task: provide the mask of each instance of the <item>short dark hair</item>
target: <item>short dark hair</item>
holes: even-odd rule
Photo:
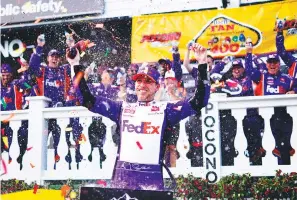
[[[211,55],[207,55],[207,57],[212,59],[213,62],[214,60],[214,59]]]

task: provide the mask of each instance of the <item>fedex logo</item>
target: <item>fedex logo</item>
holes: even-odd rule
[[[273,86],[272,88],[269,84],[266,89],[266,92],[270,93],[279,94],[280,93],[278,85],[275,89]]]
[[[61,86],[62,86],[62,82],[60,80],[50,81],[47,79],[46,80],[45,85],[58,88]]]
[[[133,114],[136,112],[135,108],[129,107],[131,108],[126,108],[124,109],[124,113],[128,113]]]
[[[152,127],[151,122],[140,122],[142,123],[138,126],[133,125],[135,124],[131,124],[130,125],[129,120],[123,120],[122,127],[122,131],[135,132],[139,134],[160,134],[159,130],[160,126],[153,126]]]
[[[157,106],[152,106],[151,111],[160,111],[160,108]]]

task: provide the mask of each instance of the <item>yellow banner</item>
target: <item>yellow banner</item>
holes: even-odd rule
[[[275,23],[277,18],[282,19],[286,18],[285,45],[288,50],[297,50],[297,40],[296,36],[297,20],[296,16],[297,10],[297,0],[288,0],[288,1],[249,6],[231,9],[189,12],[132,17],[132,48],[131,57],[132,63],[151,62],[155,62],[162,58],[172,58],[170,50],[172,46],[178,45],[182,60],[185,53],[188,42],[192,40],[201,44],[209,49],[209,54],[215,57],[222,57],[228,55],[241,56],[245,55],[245,42],[247,38],[251,38],[254,48],[254,54],[264,54],[276,51],[275,40],[276,32],[274,31]]]
[[[59,190],[52,190],[38,189],[36,194],[33,193],[33,190],[24,191],[1,195],[1,200],[63,200],[66,199],[61,196],[61,191]]]

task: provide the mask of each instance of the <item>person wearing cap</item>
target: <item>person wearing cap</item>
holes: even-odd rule
[[[262,138],[264,130],[264,119],[258,114],[258,109],[254,108],[249,108],[251,109],[247,109],[247,113],[243,120],[243,131],[247,139],[248,146],[244,154],[249,158],[251,165],[262,165],[262,157],[264,157],[266,152],[262,146]],[[224,90],[230,97],[247,96],[254,96],[253,83],[247,72],[246,72],[243,64],[240,59],[236,59],[231,62],[230,74],[228,71],[231,76],[226,81],[225,74],[221,80],[225,86]],[[237,156],[237,152],[234,148],[234,138],[236,134],[237,130],[237,124],[235,119],[232,115],[230,110],[220,111],[221,133],[221,137],[222,145],[224,145],[222,155],[222,161],[223,165],[234,165],[234,156]],[[245,66],[252,63],[252,47],[247,44],[246,49],[247,54],[245,60]],[[212,70],[218,73],[223,69],[223,65],[218,65]],[[233,150],[233,154],[228,150],[227,146],[231,146]],[[228,87],[229,81],[232,81],[233,89],[232,87]]]
[[[177,46],[173,46],[171,50],[172,54],[172,59],[173,59],[172,63],[169,59],[163,59],[163,58],[158,60],[159,67],[160,79],[159,81],[161,85],[164,83],[164,78],[167,71],[172,70],[173,70],[175,74],[175,78],[176,78],[178,82],[181,81],[182,77],[182,71],[180,59],[180,55],[179,50]]]
[[[167,166],[172,167],[176,167],[176,160],[178,159],[179,155],[178,150],[177,152],[176,145],[179,137],[180,129],[180,125],[179,123],[173,126],[168,126],[166,127],[164,135],[165,149],[164,159]],[[184,97],[182,95],[178,90],[178,82],[176,78],[175,79],[175,74],[173,70],[171,69],[165,73],[165,79],[164,84],[165,82],[165,88],[161,87],[160,88],[156,94],[154,99],[157,101],[160,101],[175,102],[183,100]]]
[[[8,64],[2,64],[1,67],[1,111],[5,111],[18,110],[24,109],[23,107],[25,102],[24,100],[25,96],[31,95],[32,89],[33,81],[27,79],[27,77],[20,79],[13,79],[13,72],[11,66]],[[22,163],[23,157],[26,151],[28,139],[28,120],[21,120],[21,126],[18,131],[17,138],[18,136],[18,144],[20,148],[20,153],[16,161],[20,164],[20,171],[23,167]],[[9,163],[13,160],[10,156],[9,151],[12,141],[13,131],[10,126],[9,122],[1,122],[1,130],[3,130],[3,135],[1,135],[1,152],[6,151],[8,152],[9,159],[8,161]],[[7,139],[7,143],[3,141]]]
[[[168,59],[161,59],[158,61],[159,65],[159,72],[161,73],[161,77],[159,80],[161,86],[155,97],[155,101],[168,101],[172,102],[181,100],[184,98],[183,94],[179,92],[178,87],[180,83],[182,77],[182,73],[179,50],[177,46],[173,46],[171,50],[172,54],[173,62]],[[165,153],[164,157],[166,165],[170,167],[176,167],[176,161],[179,156],[179,154],[176,148],[176,144],[179,136],[180,128],[180,123],[173,126],[169,126],[165,128],[165,134],[164,132],[165,137],[164,141],[166,146]]]
[[[132,75],[133,76],[138,73],[139,67],[137,64],[131,64],[128,69],[127,72],[127,77],[125,83],[121,84],[121,86],[125,88],[126,94],[126,98],[125,100],[130,103],[135,103],[137,100],[137,96],[135,90],[135,83],[132,79]]]
[[[40,35],[37,39],[37,44],[36,51],[31,56],[29,63],[29,68],[27,71],[36,77],[37,83],[36,96],[45,96],[51,99],[51,102],[49,103],[49,107],[74,106],[79,105],[77,101],[71,104],[69,99],[67,99],[68,94],[70,90],[71,82],[71,77],[74,75],[71,71],[70,65],[72,65],[75,63],[70,63],[66,65],[60,65],[61,59],[61,54],[58,50],[54,49],[50,50],[47,55],[47,66],[41,66],[41,61],[43,53],[43,47],[45,44],[44,36]],[[57,119],[48,119],[48,134],[52,133],[54,145],[54,169],[56,169],[56,165],[59,161],[60,157],[58,153],[58,146],[60,141],[61,129],[57,123]],[[71,130],[73,135],[73,139],[76,141],[80,138],[81,132],[80,133],[81,127],[79,123],[79,118],[70,118],[70,122],[66,129],[67,131],[71,125]],[[80,152],[80,145],[76,145],[76,159],[77,167],[79,166],[78,164],[83,158]],[[69,165],[69,167],[72,160],[68,155],[65,158]]]
[[[121,139],[112,180],[116,188],[137,189],[164,190],[164,186],[162,168],[162,160],[164,128],[169,125],[174,125],[178,123],[183,119],[197,112],[207,105],[209,97],[209,81],[207,76],[206,49],[199,45],[196,52],[200,64],[199,69],[200,75],[196,92],[192,98],[175,103],[159,102],[154,101],[154,97],[160,86],[158,82],[160,75],[158,71],[153,68],[145,67],[132,77],[135,82],[135,88],[138,99],[137,103],[117,102],[98,96],[95,98],[90,92],[83,77],[80,81],[76,93],[77,95],[82,97],[82,105],[86,107],[92,112],[98,113],[109,118],[121,127]],[[80,73],[82,69],[82,65],[75,65],[74,70],[76,75]],[[79,55],[74,59],[79,63]]]
[[[159,68],[159,72],[162,78],[163,76],[164,78],[166,71],[171,69],[171,63],[169,59],[164,59],[162,58],[158,60]]]
[[[193,77],[195,80],[197,76],[197,68],[194,68],[190,66],[190,52],[193,48],[193,43],[191,40],[187,45],[187,51],[186,51],[183,64],[187,70]],[[213,71],[212,70],[214,66],[214,59],[211,55],[207,55],[207,62],[209,69],[209,71]]]
[[[211,55],[207,55],[207,62],[209,67],[209,71],[211,71],[213,69],[214,65],[214,59]]]
[[[101,77],[101,82],[99,83],[95,83],[89,84],[89,86],[91,93],[95,96],[100,96],[114,101],[119,100],[120,87],[113,84],[115,82],[116,78],[115,70],[111,68],[106,67],[104,68],[105,67],[101,68],[102,72]],[[112,137],[115,144],[118,145],[119,141],[119,128],[115,123],[112,127]],[[102,149],[100,156],[100,161],[103,162],[106,158],[106,157]],[[98,134],[98,137],[104,137],[105,139],[105,132],[100,132],[100,134]],[[102,123],[104,126],[103,122],[99,122]],[[102,145],[103,147],[103,142]]]
[[[267,71],[261,72],[257,69],[252,67],[252,56],[251,52],[247,54],[246,63],[246,71],[256,85],[253,93],[257,96],[270,95],[293,94],[297,92],[296,81],[288,75],[280,73],[280,60],[278,54],[269,54],[266,61]],[[292,134],[293,121],[291,116],[287,112],[286,107],[274,107],[274,113],[270,121],[271,130],[275,139],[276,145],[272,152],[274,156],[278,157],[278,164],[282,165],[286,165],[290,164],[290,156],[293,156],[295,152],[290,143],[291,134]]]
[[[92,94],[95,96],[102,96],[109,99],[114,100],[118,100],[118,97],[119,87],[113,84],[116,78],[115,75],[115,71],[111,68],[107,68],[103,69],[101,76],[101,82],[99,83],[89,83],[88,85]]]
[[[186,132],[189,136],[188,138],[190,147],[188,152],[186,153],[187,158],[191,160],[191,166],[194,167],[202,167],[203,165],[203,157],[202,130],[201,113],[197,113],[197,115],[191,116],[190,116],[188,121],[186,123],[185,128]],[[193,42],[189,42],[187,45],[187,50],[185,55],[183,64],[191,76],[194,78],[195,82],[195,86],[197,85],[198,71],[199,70],[195,67],[191,67],[190,64],[190,53],[196,46]],[[213,59],[214,58],[209,55],[207,57],[207,61],[210,73],[212,73],[213,65]],[[196,87],[192,88],[188,88],[189,94]],[[219,73],[219,77],[221,78],[222,77]]]

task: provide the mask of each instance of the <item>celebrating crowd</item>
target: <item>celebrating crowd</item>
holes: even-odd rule
[[[201,126],[201,109],[208,104],[209,92],[226,92],[230,97],[293,94],[297,93],[296,66],[296,58],[285,50],[283,33],[280,28],[276,35],[277,54],[268,54],[265,62],[260,58],[253,54],[253,47],[251,41],[246,42],[246,55],[244,61],[228,56],[214,64],[214,60],[201,45],[189,42],[183,64],[195,81],[195,93],[188,97],[183,81],[182,67],[178,47],[172,47],[172,59],[161,59],[154,63],[132,64],[127,66],[111,68],[104,66],[97,67],[93,64],[85,69],[80,63],[81,52],[76,48],[73,40],[67,41],[66,57],[68,64],[60,65],[61,53],[54,49],[48,52],[47,65],[43,67],[41,57],[45,43],[43,36],[37,37],[37,47],[26,67],[22,71],[22,78],[13,80],[11,65],[1,64],[1,111],[25,109],[29,106],[24,97],[31,96],[45,96],[51,99],[50,107],[73,106],[85,106],[91,111],[111,119],[115,124],[112,128],[113,140],[119,147],[113,178],[117,183],[116,187],[121,187],[135,189],[144,187],[148,185],[153,186],[157,189],[164,189],[162,170],[164,160],[165,166],[174,167],[179,156],[176,146],[180,131],[179,121],[188,117],[186,128],[190,147],[187,156],[192,162],[192,166],[203,166],[203,146]],[[276,145],[272,153],[278,158],[279,164],[290,164],[290,158],[295,152],[290,143],[293,124],[292,118],[287,112],[285,107],[279,107],[274,109],[274,114],[270,120],[272,133],[275,138]],[[248,156],[252,165],[261,165],[266,152],[262,145],[262,140],[264,129],[264,120],[259,113],[257,108],[249,108],[243,121],[243,130],[248,142],[248,147],[244,155]],[[235,119],[232,115],[230,110],[222,110],[220,114],[222,161],[222,165],[234,165],[234,158],[239,154],[234,147],[234,140],[237,128]],[[92,152],[95,147],[99,149],[101,164],[106,158],[103,149],[107,126],[102,123],[102,117],[93,117],[88,133],[88,137],[92,148],[87,160],[92,161]],[[70,151],[70,135],[72,132],[75,143],[75,161],[78,167],[83,158],[80,152],[80,140],[82,136],[82,127],[78,118],[71,118],[66,129],[66,138],[69,150],[65,158],[71,169],[72,157]],[[60,140],[61,130],[56,119],[48,119],[48,134],[52,133],[54,150],[55,169],[60,159],[58,148]],[[17,160],[22,170],[22,160],[27,148],[28,134],[28,120],[23,120],[18,132],[18,142],[20,149],[20,154]],[[12,140],[13,134],[8,122],[1,122],[1,152],[9,150]],[[198,67],[191,68],[190,63],[190,54],[192,50],[198,63]],[[288,74],[280,73],[280,57],[288,67]],[[133,167],[136,162],[138,169],[128,170],[128,165]],[[128,181],[126,177],[135,177]],[[13,158],[9,157],[10,163]],[[138,133],[133,135],[128,133]]]

